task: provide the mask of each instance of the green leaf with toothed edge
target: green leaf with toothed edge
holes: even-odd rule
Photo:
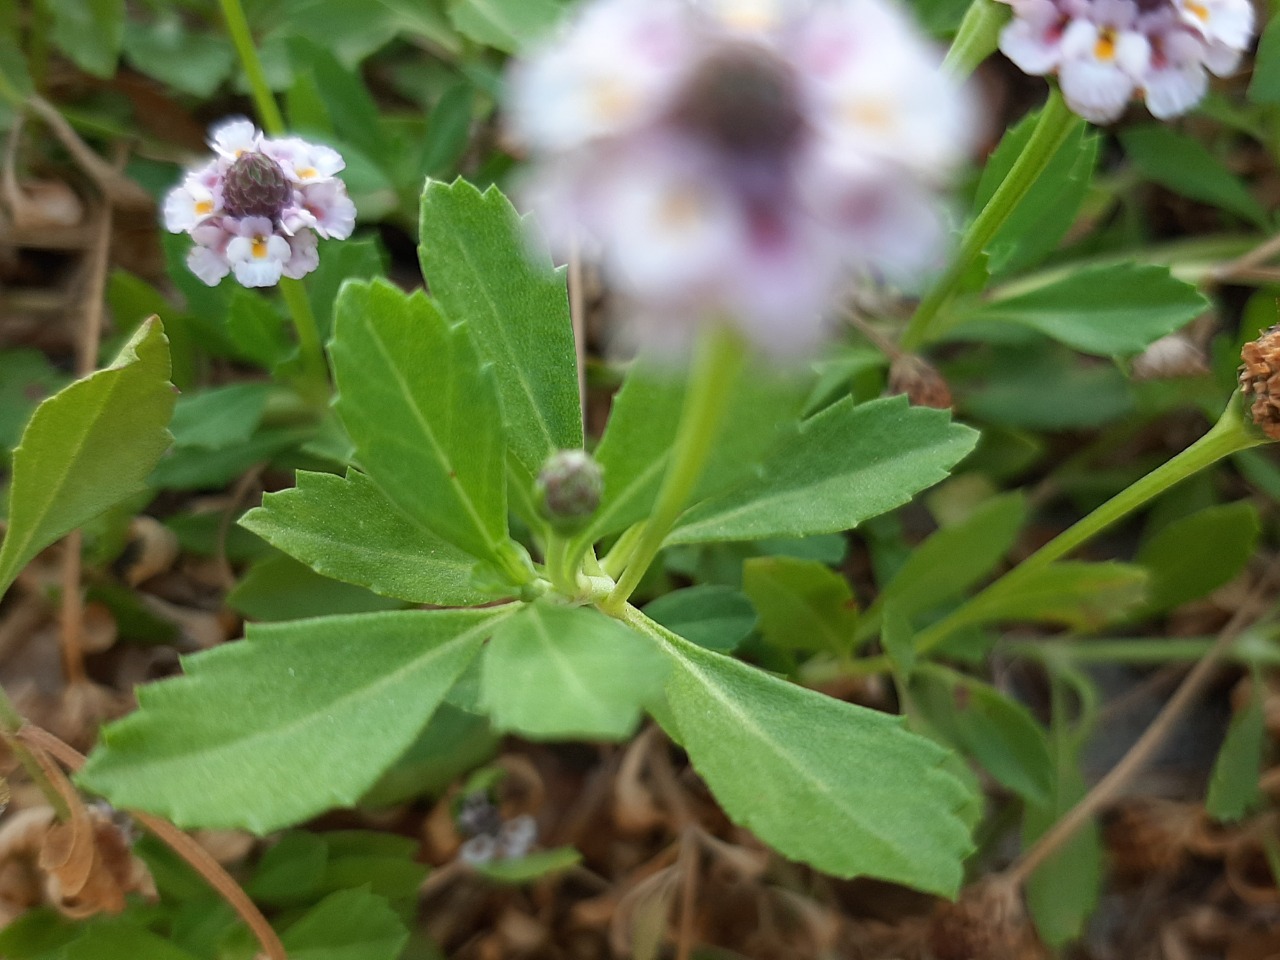
[[[480,701],[496,730],[515,732],[534,739],[583,739],[622,740],[634,733],[645,704],[660,692],[666,664],[653,648],[620,623],[594,609],[541,603],[525,605],[518,613],[497,625],[481,661]]]
[[[507,536],[505,438],[493,370],[483,365],[471,338],[463,327],[451,327],[432,302],[419,292],[409,296],[384,280],[346,283],[340,292],[335,313],[335,336],[329,347],[339,394],[334,405],[355,446],[359,464],[388,499],[417,522],[460,549],[478,557],[493,559]]]
[[[167,428],[177,395],[169,381],[170,365],[167,341],[158,318],[145,321],[110,366],[72,384],[40,404],[23,432],[21,443],[13,452],[7,530],[0,551],[0,596],[29,560],[46,547],[119,502],[146,489],[146,479],[171,442]]]
[[[331,617],[249,627],[246,639],[184,659],[186,675],[138,688],[139,710],[103,729],[103,740],[77,778],[81,784],[119,806],[154,812],[184,827],[244,828],[262,834],[311,817],[331,807],[353,805],[413,742],[448,691],[511,607],[480,610],[403,611]]]
[[[722,492],[692,506],[679,520],[668,543],[685,543],[806,536],[845,530],[907,502],[914,494],[945,478],[949,470],[975,446],[978,432],[953,422],[942,410],[909,406],[905,395],[858,404],[851,397],[839,401],[785,433],[753,474]]]
[[[481,360],[494,366],[511,452],[530,478],[535,477],[549,455],[560,449],[582,447],[583,433],[574,336],[569,311],[564,269],[554,267],[547,252],[534,241],[531,222],[520,217],[505,196],[494,186],[482,193],[461,178],[450,184],[429,180],[421,197],[419,260],[432,295],[450,321],[467,326]]]
[[[963,879],[963,861],[971,848],[967,830],[957,814],[968,801],[966,788],[942,767],[948,755],[943,748],[905,729],[901,719],[849,704],[787,682],[741,662],[706,650],[657,627],[655,641],[672,663],[666,688],[667,706],[657,719],[681,745],[728,815],[784,854],[839,877],[870,876],[953,897]]]
[[[383,596],[443,606],[465,606],[493,599],[471,583],[475,559],[404,516],[365,475],[350,470],[345,478],[329,474],[298,471],[294,488],[264,496],[262,505],[249,511],[238,521],[243,526],[326,577],[357,584]]]

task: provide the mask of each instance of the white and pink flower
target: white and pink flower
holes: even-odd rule
[[[163,217],[167,230],[190,233],[195,243],[187,258],[188,267],[206,284],[215,285],[231,273],[245,287],[273,286],[282,277],[301,278],[318,266],[317,238],[346,239],[354,229],[356,210],[337,174],[345,165],[334,149],[295,138],[266,139],[247,119],[233,119],[212,127],[209,140],[216,158],[191,172],[164,198]]]
[[[538,212],[551,241],[563,251],[578,237],[594,244],[612,284],[637,306],[639,339],[671,353],[682,348],[700,319],[728,316],[762,348],[774,354],[803,353],[821,340],[825,315],[853,274],[910,281],[938,263],[945,232],[936,191],[976,139],[976,117],[967,96],[941,67],[941,56],[892,0],[594,0],[563,31],[512,68],[508,125],[536,160],[523,185],[523,198]]]
[[[1066,103],[1082,117],[1098,124],[1117,120],[1135,96],[1143,98],[1153,115],[1164,120],[1185,113],[1197,104],[1207,91],[1209,73],[1223,77],[1234,71],[1253,37],[1254,15],[1250,0],[1008,0],[1015,16],[1001,33],[1000,48],[1014,63],[1030,75],[1057,75]]]

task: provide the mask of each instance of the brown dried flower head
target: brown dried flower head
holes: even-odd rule
[[[888,375],[887,394],[892,395],[906,394],[913,405],[942,409],[952,409],[953,399],[949,386],[938,370],[920,357],[904,353],[892,361]]]
[[[1242,365],[1239,376],[1239,382],[1244,397],[1250,404],[1250,413],[1255,424],[1271,439],[1280,440],[1280,325],[1276,325],[1263,332],[1256,340],[1246,343],[1242,350]]]

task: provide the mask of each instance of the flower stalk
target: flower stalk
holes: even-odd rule
[[[1009,19],[1010,9],[1007,4],[991,0],[973,0],[966,12],[943,62],[944,69],[950,70],[958,79],[967,77],[998,48],[1000,30]]]
[[[968,622],[973,612],[992,599],[1016,590],[1032,575],[1062,558],[1104,530],[1182,481],[1233,454],[1268,442],[1247,420],[1239,391],[1232,397],[1216,424],[1198,441],[1115,496],[1050,541],[1003,576],[972,597],[949,614],[917,635],[915,641],[917,655],[927,654],[946,640],[955,629]]]
[[[706,328],[690,373],[689,385],[669,463],[653,511],[647,520],[613,590],[601,606],[604,611],[616,616],[641,580],[688,501],[701,477],[717,434],[728,411],[730,391],[744,365],[746,346],[741,336],[722,321]]]
[[[1022,201],[1070,134],[1082,121],[1069,110],[1059,90],[1053,87],[1027,144],[994,193],[966,231],[956,254],[947,270],[921,301],[901,336],[901,348],[906,351],[916,351],[926,342],[941,310],[955,294],[962,282],[997,232]]]

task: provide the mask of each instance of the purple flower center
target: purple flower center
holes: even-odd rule
[[[751,44],[742,43],[725,46],[703,59],[687,82],[674,107],[672,118],[678,126],[724,152],[761,160],[778,160],[797,143],[804,125],[804,118],[797,80],[790,66],[769,51]]]
[[[283,170],[276,161],[259,152],[245,152],[233,162],[225,175],[223,193],[224,207],[229,214],[236,217],[258,216],[276,220],[292,196],[292,188]]]

